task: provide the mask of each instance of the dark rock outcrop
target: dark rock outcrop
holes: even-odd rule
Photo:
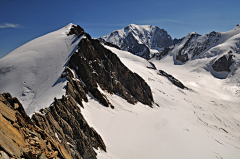
[[[46,158],[50,159],[72,159],[71,155],[68,152],[60,143],[49,135],[45,130],[38,127],[33,123],[29,117],[25,112],[21,104],[16,97],[13,98],[9,93],[0,94],[0,152],[0,158],[14,158],[21,159],[19,158],[34,159],[42,159]]]
[[[130,103],[134,104],[139,101],[150,106],[152,106],[153,99],[150,87],[147,84],[142,78],[135,73],[131,72],[120,60],[117,55],[113,53],[102,45],[99,40],[93,39],[89,35],[83,38],[79,44],[79,50],[73,54],[67,66],[72,69],[76,74],[84,86],[81,86],[87,95],[88,91],[101,103],[105,106],[112,106],[111,104],[105,96],[100,90],[101,89],[106,91],[109,93],[113,93],[117,94],[128,101]]]
[[[61,144],[74,159],[96,159],[96,153],[93,148],[97,149],[99,148],[102,150],[106,151],[106,147],[100,135],[91,127],[88,124],[81,113],[79,105],[83,107],[82,101],[88,102],[87,94],[90,90],[100,102],[104,104],[108,104],[107,98],[104,98],[98,89],[96,84],[92,86],[87,87],[84,82],[79,80],[76,76],[74,71],[70,67],[66,67],[61,77],[67,79],[67,84],[65,88],[67,93],[60,99],[55,98],[53,104],[48,108],[40,110],[41,113],[35,113],[32,117],[32,119],[37,126],[45,130],[50,136],[56,140],[58,140]],[[76,34],[80,38],[83,34],[87,39],[90,37],[81,27],[77,26],[72,26],[69,35]],[[88,76],[85,74],[91,74],[90,70],[88,69],[84,71],[84,76]],[[70,66],[74,58],[71,58],[68,64]]]
[[[174,54],[176,55],[176,60],[180,62],[180,63],[177,64],[184,63],[185,63],[191,59],[193,60],[199,56],[201,56],[200,54],[207,50],[216,44],[221,37],[221,34],[213,31],[213,32],[210,33],[205,35],[200,35],[196,33],[190,33],[187,36],[180,39],[174,39],[173,42],[173,46],[167,47],[163,50],[155,55],[156,59],[160,60],[165,56],[170,53],[171,54],[172,52],[170,51],[175,50]],[[176,48],[177,46],[177,50]]]
[[[187,62],[189,59],[193,59],[197,56],[201,54],[202,52],[206,50],[212,45],[216,44],[220,38],[221,36],[221,34],[213,31],[209,34],[206,34],[205,40],[200,40],[201,42],[198,41],[199,36],[200,38],[204,37],[196,33],[191,33],[191,34],[188,38],[186,42],[184,43],[183,47],[180,48],[177,55],[176,56],[176,60],[177,60],[183,63]]]
[[[130,52],[138,56],[140,56],[146,59],[149,59],[150,57],[150,49],[144,44],[139,43],[135,37],[134,37],[133,33],[129,32],[125,39],[123,39],[123,44],[119,47],[123,50],[129,51]]]
[[[156,66],[151,62],[148,63],[152,66],[148,66],[146,67],[154,70],[157,70]]]
[[[214,62],[212,66],[213,70],[217,72],[221,72],[224,71],[228,72],[232,71],[230,69],[231,66],[234,62],[233,58],[234,56],[232,53],[231,49],[228,53],[228,55],[224,55]]]
[[[61,77],[67,79],[66,91],[66,95],[63,95],[61,99],[55,99],[51,106],[47,107],[32,115],[31,120],[26,114],[21,104],[16,98],[12,98],[11,95],[6,93],[0,96],[0,159],[3,155],[15,158],[40,159],[48,158],[61,159],[96,159],[96,153],[93,148],[106,151],[106,147],[100,135],[91,127],[88,124],[81,113],[81,110],[79,106],[84,107],[82,101],[88,102],[87,94],[90,93],[103,105],[109,107],[114,108],[107,98],[104,92],[115,93],[133,104],[139,101],[152,107],[153,99],[150,87],[147,84],[139,75],[130,71],[120,60],[116,55],[106,48],[97,40],[92,39],[90,35],[86,33],[80,26],[72,26],[68,35],[74,34],[79,38],[85,36],[80,42],[78,50],[71,57],[64,72]]]
[[[153,99],[150,88],[142,78],[128,69],[115,54],[108,50],[97,40],[92,39],[89,34],[85,33],[79,26],[73,26],[69,35],[73,33],[79,37],[83,35],[85,37],[80,41],[78,50],[71,56],[66,68],[61,77],[67,79],[66,91],[66,95],[61,98],[63,99],[56,99],[50,107],[40,110],[41,113],[35,113],[32,117],[32,119],[37,126],[43,129],[54,139],[59,141],[62,146],[73,158],[80,159],[96,159],[96,154],[93,148],[97,149],[99,148],[106,151],[106,147],[100,135],[92,128],[88,124],[81,113],[79,105],[83,107],[82,101],[88,102],[87,94],[90,93],[103,105],[109,107],[114,108],[105,95],[101,90],[111,93],[117,94],[128,101],[128,102],[133,104],[139,101],[145,104],[152,106]]]
[[[221,36],[221,34],[214,31],[208,34],[206,34],[207,38],[206,40],[201,43],[198,42],[192,54],[192,58],[193,58],[201,53],[212,45],[216,43],[217,43]]]
[[[165,47],[161,52],[156,54],[155,57],[156,59],[160,60],[168,54],[171,50],[169,47]]]
[[[72,26],[72,27],[67,35],[69,36],[70,35],[74,35],[72,34],[78,35],[78,39],[82,34],[83,36],[84,32],[83,28],[81,28],[78,24],[77,26],[73,25]]]
[[[173,45],[174,45],[181,42],[183,39],[184,38],[179,39],[175,38],[173,40]]]
[[[181,49],[179,50],[177,55],[176,56],[176,60],[177,60],[183,63],[187,62],[189,60],[189,56],[188,58],[190,52],[193,50],[194,50],[194,44],[192,43],[192,39],[193,40],[199,36],[201,35],[195,33],[193,34],[191,34],[191,35]]]
[[[187,87],[183,85],[180,81],[171,75],[162,70],[159,70],[159,73],[157,74],[167,77],[170,82],[171,82],[176,86],[182,89],[186,89],[184,88],[189,89]]]
[[[64,148],[69,152],[74,159],[96,159],[96,154],[93,148],[97,149],[99,148],[106,151],[106,147],[102,139],[98,133],[92,128],[88,124],[82,115],[79,107],[77,103],[71,95],[68,96],[63,96],[62,99],[55,99],[54,104],[48,108],[40,110],[41,113],[36,113],[32,116],[32,120],[36,123],[37,126],[43,129],[54,139],[59,141]]]

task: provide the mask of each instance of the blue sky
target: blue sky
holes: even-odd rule
[[[233,29],[236,25],[240,23],[240,15],[239,11],[240,7],[240,0],[223,0],[219,1],[207,0],[196,1],[190,0],[173,1],[169,0],[123,0],[119,1],[107,0],[25,0],[0,0],[0,58],[1,58],[18,47],[31,40],[45,34],[61,28],[71,22],[79,25],[94,38],[96,38],[108,34],[113,31],[124,27],[132,23],[142,25],[155,25],[166,30],[173,38],[180,38],[187,35],[190,32],[196,32],[200,34],[205,34],[214,31],[224,32]]]

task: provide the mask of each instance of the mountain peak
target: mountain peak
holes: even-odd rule
[[[172,39],[170,35],[163,29],[158,28],[160,27],[149,25],[142,25],[130,24],[123,29],[117,30],[109,34],[99,38],[100,41],[112,43],[112,44],[116,45],[123,50],[125,50],[142,57],[147,59],[151,57],[156,53],[160,51],[165,47],[171,46],[172,44]]]
[[[72,23],[67,24],[64,28],[67,28],[72,29],[70,28],[74,25],[75,27],[76,25]]]
[[[134,30],[143,31],[153,32],[155,29],[155,28],[159,28],[157,26],[147,25],[141,25],[133,24],[130,24],[124,28],[126,29],[130,29]]]
[[[240,24],[237,24],[235,28],[233,29],[239,29],[240,28]]]

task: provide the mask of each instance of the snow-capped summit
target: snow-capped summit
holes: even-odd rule
[[[141,25],[131,24],[120,30],[113,31],[113,32],[109,34],[99,38],[100,41],[104,41],[109,42],[116,45],[122,49],[130,52],[134,54],[142,57],[147,59],[151,57],[156,53],[160,51],[165,47],[171,46],[172,44],[172,39],[170,35],[163,29],[158,28],[160,27],[149,25]]]
[[[31,41],[16,49],[1,59],[0,60],[0,88],[1,92],[10,92],[13,96],[18,97],[23,104],[28,114],[47,106],[53,102],[53,97],[60,97],[66,92],[63,88],[65,81],[60,78],[66,64],[71,56],[70,56],[77,48],[78,43],[82,39],[78,39],[76,35],[67,36],[73,24],[71,23],[61,29],[40,37]]]

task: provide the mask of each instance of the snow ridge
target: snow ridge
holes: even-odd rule
[[[53,101],[54,97],[60,98],[65,93],[64,86],[66,84],[66,80],[60,78],[65,66],[72,54],[77,48],[77,46],[81,39],[74,35],[70,36],[66,36],[73,24],[71,23],[61,29],[40,37],[29,42],[18,48],[7,55],[0,60],[0,87],[1,93],[8,92],[19,99],[20,101],[25,107],[27,113],[30,114],[38,110],[43,107],[49,106]]]

